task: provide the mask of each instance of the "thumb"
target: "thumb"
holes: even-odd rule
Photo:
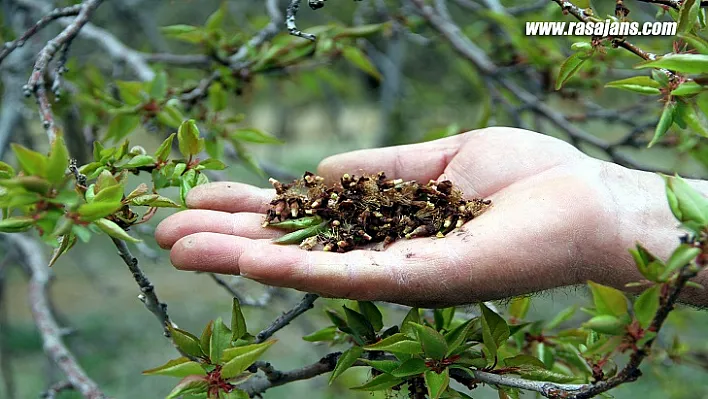
[[[330,182],[338,181],[344,173],[357,175],[366,174],[373,174],[383,171],[390,178],[409,180],[415,180],[426,183],[432,179],[437,179],[443,172],[450,161],[457,153],[467,139],[467,133],[424,143],[362,150],[335,155],[325,159],[318,165],[318,174]]]

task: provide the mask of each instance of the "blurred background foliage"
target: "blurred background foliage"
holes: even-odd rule
[[[227,113],[246,116],[245,123],[279,138],[283,145],[247,145],[247,150],[269,174],[296,175],[305,170],[314,171],[320,160],[329,155],[356,149],[418,142],[487,126],[511,126],[528,128],[567,140],[572,138],[532,113],[521,113],[512,96],[495,88],[418,17],[412,16],[399,1],[380,0],[332,1],[315,13],[304,6],[297,19],[301,29],[334,23],[346,26],[408,17],[410,29],[387,29],[358,43],[382,76],[381,81],[340,57],[303,68],[256,75],[238,96],[230,94]],[[570,44],[588,37],[527,37],[523,31],[524,21],[571,20],[552,1],[502,1],[509,11],[526,7],[533,11],[503,16],[490,12],[484,2],[448,1],[451,15],[467,35],[514,78],[523,81],[551,107],[568,115],[589,132],[610,142],[622,141],[630,132],[643,142],[650,140],[663,105],[653,98],[603,87],[609,81],[635,75],[636,56],[620,49],[609,49],[586,66],[559,91],[553,90],[560,63],[571,53]],[[108,237],[99,236],[88,245],[78,245],[52,268],[57,279],[51,288],[60,320],[67,328],[67,340],[90,375],[111,395],[118,398],[164,397],[175,382],[169,378],[141,377],[140,371],[160,364],[174,353],[172,345],[161,336],[160,327],[136,298],[136,288]],[[673,313],[668,328],[661,336],[659,357],[643,367],[646,377],[611,392],[616,398],[708,398],[708,383],[702,368],[706,367],[708,315],[698,310],[682,309]],[[219,0],[107,1],[91,20],[137,51],[198,55],[200,47],[163,36],[160,27],[177,24],[201,25],[221,4]],[[43,354],[41,342],[26,304],[26,279],[18,268],[5,268],[7,275],[2,292],[1,311],[2,368],[6,379],[14,381],[18,398],[32,398],[61,377]],[[229,317],[230,296],[205,275],[179,272],[171,268],[166,252],[156,247],[150,228],[171,211],[162,209],[149,225],[137,229],[146,246],[135,252],[176,321],[186,330],[196,330],[218,315]],[[322,311],[313,310],[278,334],[279,343],[264,356],[283,370],[314,362],[330,350],[302,341],[301,337],[329,324]],[[642,166],[704,177],[703,167],[694,155],[703,149],[691,145],[691,138],[681,132],[668,138],[670,145],[651,148],[627,146],[619,150]],[[135,79],[129,67],[110,58],[95,43],[79,39],[72,46],[66,79],[80,86],[95,73],[107,81]],[[352,369],[328,389],[325,377],[294,383],[267,391],[265,398],[351,398],[372,396],[347,390],[367,377]],[[223,24],[225,32],[248,39],[270,21],[261,1],[227,1],[228,15]],[[588,304],[586,288],[568,288],[535,296],[528,319],[546,318],[571,305]],[[33,102],[28,99],[13,139],[46,152],[46,140]],[[250,326],[262,328],[300,298],[296,292],[276,291],[268,307],[244,309]],[[142,125],[130,139],[152,153],[166,136],[163,131]],[[190,87],[204,77],[203,70],[169,67],[169,86]],[[223,173],[230,179],[267,187],[267,179],[236,161]],[[634,20],[666,19],[655,5],[626,1]],[[643,49],[661,54],[671,50],[674,37],[633,38]],[[230,276],[226,279],[256,298],[268,291],[254,283]],[[387,306],[385,316],[387,324],[399,323],[406,310]],[[675,363],[668,355],[673,351],[691,351],[691,365]],[[614,14],[615,2],[593,2],[598,15]],[[2,42],[14,37],[8,13],[2,16]],[[590,154],[607,160],[610,156],[582,142],[578,145]],[[73,98],[66,95],[56,108],[59,115],[72,105]],[[476,389],[474,398],[497,397],[496,390]],[[58,31],[55,25],[33,39],[41,43]],[[315,308],[336,307],[337,301],[321,300]],[[14,90],[3,78],[2,93]],[[19,73],[24,80],[30,68],[28,64]],[[675,146],[683,144],[690,151],[676,151]],[[66,392],[60,398],[78,397],[76,393]],[[678,344],[672,340],[677,332],[683,339]],[[579,322],[580,315],[567,323]]]

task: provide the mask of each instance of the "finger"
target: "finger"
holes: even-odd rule
[[[334,297],[360,299],[399,298],[406,279],[398,279],[396,271],[398,267],[405,269],[405,262],[394,258],[390,253],[371,251],[352,251],[344,254],[321,252],[307,252],[295,246],[280,246],[265,240],[253,240],[241,237],[210,233],[198,233],[181,238],[173,247],[171,253],[171,261],[178,269],[241,275],[270,285],[283,286],[309,292],[315,292]]]
[[[281,236],[282,232],[273,228],[263,228],[264,215],[260,214],[243,212],[233,214],[209,210],[192,209],[183,211],[172,215],[161,222],[157,227],[155,233],[156,240],[162,248],[169,249],[180,239],[188,235],[200,232],[208,232],[241,236],[256,239],[270,239]]]
[[[264,189],[242,183],[230,182],[216,182],[198,186],[189,191],[186,200],[187,206],[191,208],[206,209],[227,212],[246,212],[265,213],[268,208],[270,202],[275,195],[275,191],[271,189]]]
[[[410,180],[416,180],[427,183],[430,179],[437,179],[462,145],[466,138],[463,134],[424,143],[374,149],[360,150],[328,157],[321,162],[318,168],[318,174],[322,176],[328,181],[338,181],[344,173],[355,174],[373,174],[383,171],[391,178]]]

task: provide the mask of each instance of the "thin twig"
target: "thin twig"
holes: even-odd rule
[[[257,334],[255,341],[259,343],[264,341],[270,337],[276,332],[284,327],[297,317],[313,307],[315,300],[319,298],[319,295],[311,293],[307,293],[303,298],[299,304],[279,317],[269,326]]]
[[[86,398],[93,399],[101,399],[106,397],[95,382],[88,377],[86,373],[81,367],[74,356],[64,344],[62,330],[53,315],[48,290],[51,279],[49,269],[41,247],[34,241],[26,236],[18,234],[2,234],[6,239],[10,241],[21,254],[23,260],[30,273],[30,279],[28,289],[29,302],[34,320],[42,337],[44,350],[48,356],[62,371],[73,387]]]
[[[215,283],[223,288],[233,297],[238,299],[241,305],[257,307],[262,307],[268,304],[269,300],[270,302],[271,294],[270,289],[259,298],[255,299],[245,297],[240,293],[230,284],[226,281],[220,276],[216,274],[212,273],[207,273],[209,277],[213,279]]]
[[[82,4],[77,4],[77,5],[54,9],[48,13],[38,21],[30,28],[25,31],[19,38],[13,41],[5,43],[0,51],[0,63],[2,63],[4,59],[16,49],[22,47],[27,41],[50,23],[60,18],[78,15],[82,8]]]
[[[288,32],[292,35],[314,41],[316,40],[316,35],[307,33],[301,31],[297,28],[296,21],[296,16],[300,6],[301,0],[290,0],[290,3],[287,8],[286,15],[286,25]]]
[[[75,387],[68,381],[64,381],[55,384],[51,386],[48,390],[42,393],[41,398],[46,399],[55,399],[61,392],[71,390]]]
[[[112,237],[111,239],[118,250],[120,256],[131,272],[142,293],[138,297],[149,311],[155,315],[163,329],[164,335],[169,338],[171,336],[167,327],[171,322],[167,310],[167,305],[159,300],[155,292],[155,288],[141,269],[138,264],[138,260],[132,254],[124,241]]]
[[[80,4],[81,8],[75,19],[65,29],[54,38],[48,42],[40,52],[34,65],[33,71],[24,90],[26,95],[34,93],[40,110],[40,115],[50,143],[54,141],[59,132],[55,122],[49,98],[47,94],[45,76],[49,64],[55,56],[58,51],[69,44],[88,21],[90,17],[95,10],[104,0],[86,0]]]

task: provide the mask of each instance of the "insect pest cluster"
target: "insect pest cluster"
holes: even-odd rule
[[[431,181],[425,184],[399,179],[388,179],[383,172],[373,175],[353,176],[345,173],[337,184],[327,186],[322,177],[306,172],[303,177],[285,185],[274,179],[269,180],[276,190],[276,197],[272,200],[263,226],[282,229],[290,232],[274,241],[283,244],[297,244],[308,250],[321,246],[324,251],[345,252],[370,243],[381,243],[385,246],[400,238],[434,236],[441,237],[482,213],[491,205],[491,201],[482,199],[465,199],[462,192],[449,181]]]

